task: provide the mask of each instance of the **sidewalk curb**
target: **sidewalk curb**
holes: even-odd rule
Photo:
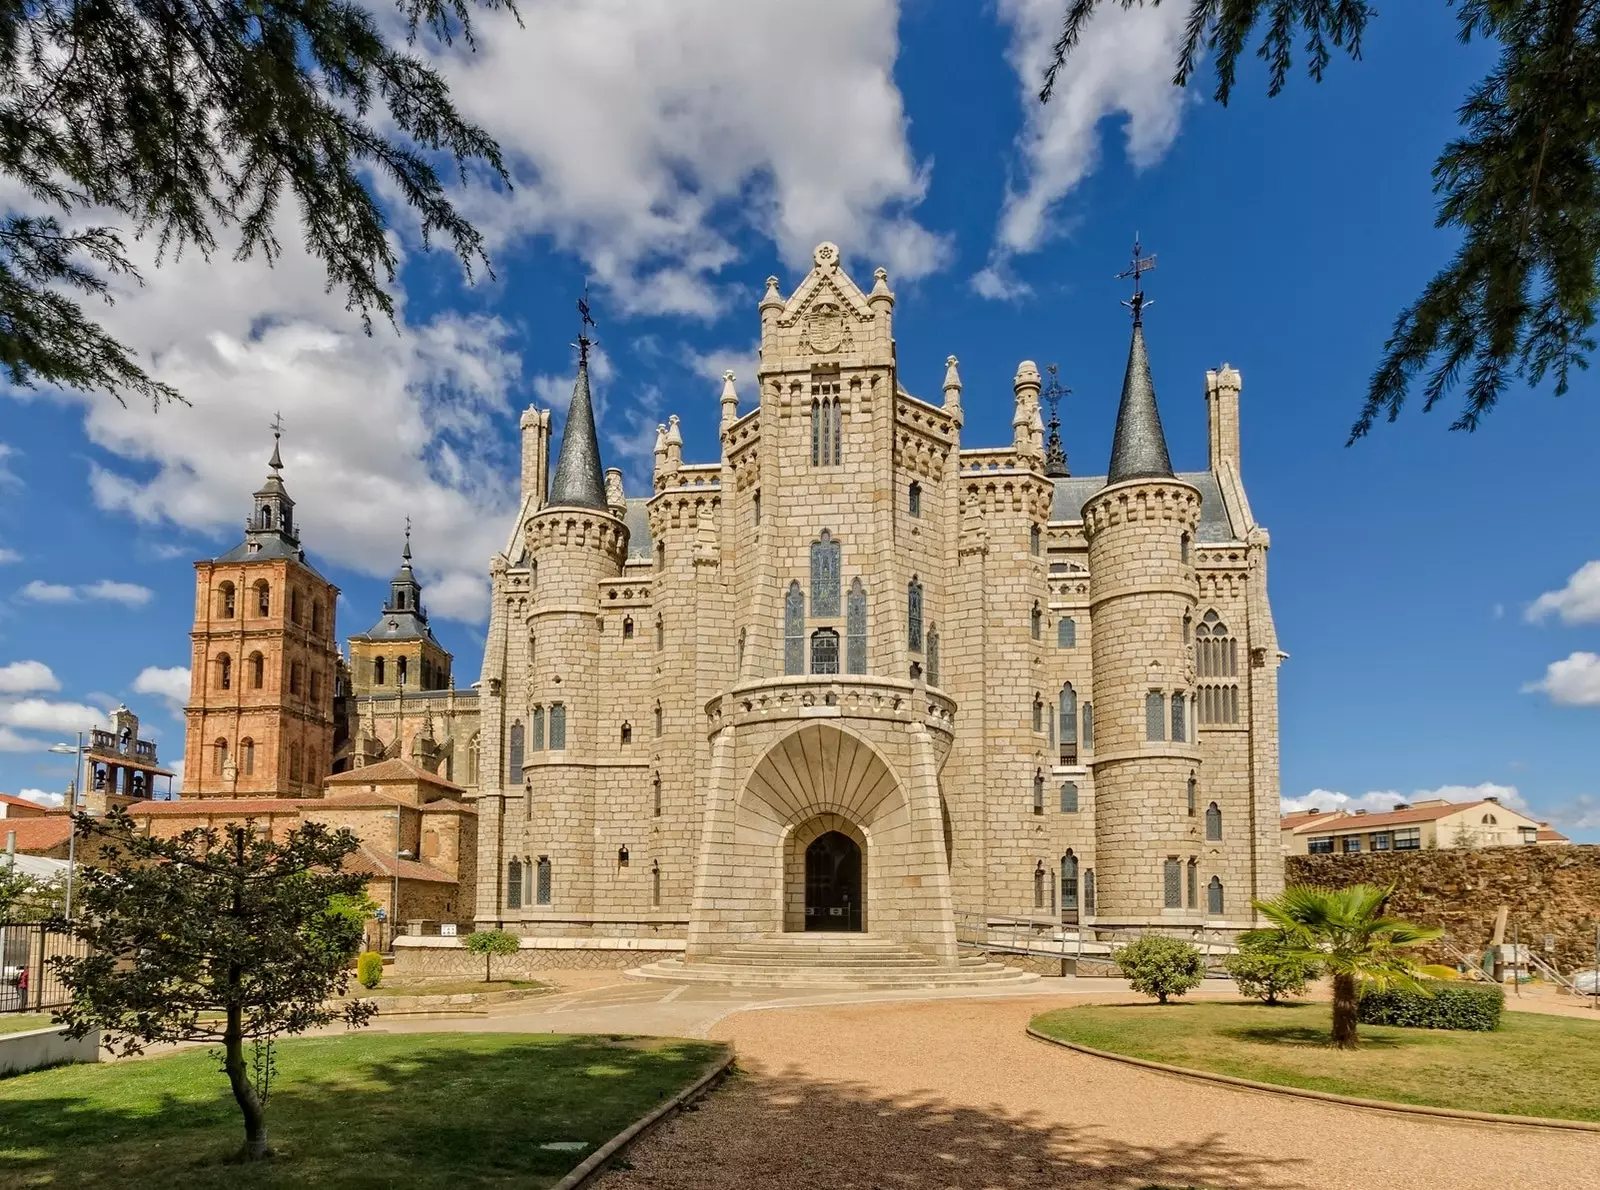
[[[1027,1035],[1039,1041],[1094,1057],[1110,1060],[1184,1078],[1275,1094],[1309,1099],[1345,1106],[1449,1120],[1594,1133],[1600,1133],[1600,1124],[1576,1120],[1501,1114],[1407,1104],[1353,1097],[1315,1090],[1262,1082],[1158,1062],[1101,1050],[1049,1036],[1036,1030],[1031,1025],[1026,1028]]]
[[[668,1115],[680,1109],[710,1089],[713,1083],[725,1075],[736,1059],[731,1047],[729,1052],[697,1081],[667,1102],[660,1105],[613,1137],[553,1186],[550,1190],[576,1190],[605,1169],[611,1158],[658,1124]]]

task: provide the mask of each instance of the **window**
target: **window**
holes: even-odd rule
[[[1094,747],[1093,730],[1093,710],[1092,703],[1086,701],[1083,706],[1082,717],[1082,746],[1085,751],[1093,751]]]
[[[1063,649],[1075,648],[1076,643],[1076,627],[1075,620],[1069,616],[1062,616],[1057,623],[1057,647]]]
[[[1193,909],[1197,907],[1198,869],[1197,859],[1191,856],[1186,866],[1186,887],[1187,899],[1186,903],[1188,908]]]
[[[1224,685],[1203,685],[1197,693],[1200,722],[1214,724],[1238,723],[1238,690],[1236,685]]]
[[[1062,910],[1076,911],[1079,906],[1079,888],[1078,881],[1079,863],[1074,853],[1069,849],[1061,859],[1060,878],[1060,903]]]
[[[1207,912],[1213,916],[1221,916],[1224,911],[1224,905],[1223,886],[1220,878],[1214,875],[1210,880],[1207,887]]]
[[[525,755],[525,728],[521,721],[517,720],[512,725],[509,732],[508,766],[507,781],[511,783],[520,783],[524,779]]]
[[[554,750],[564,750],[566,741],[566,716],[564,703],[553,703],[549,709],[549,749]]]
[[[838,381],[822,381],[812,383],[811,422],[811,457],[813,466],[833,466],[839,464],[841,451],[841,420]]]
[[[1036,601],[1030,612],[1030,634],[1033,640],[1040,640],[1042,635],[1043,612]]]
[[[220,618],[230,619],[234,618],[236,598],[234,584],[230,582],[223,582],[219,589],[219,608],[218,613]]]
[[[320,673],[316,672],[312,672],[309,676],[309,699],[314,704],[320,704]]]
[[[653,809],[653,817],[660,817],[662,812],[662,781],[659,773],[654,773],[652,779]]]
[[[831,617],[839,615],[840,597],[840,547],[828,530],[823,529],[817,542],[812,543],[810,550],[811,615],[818,617]]]
[[[736,673],[742,673],[747,636],[747,630],[744,628],[740,628],[737,639],[736,656]]]
[[[1525,844],[1532,843],[1537,843],[1538,827],[1520,826],[1518,828],[1521,843]],[[1375,842],[1378,836],[1374,836]]]
[[[936,687],[940,686],[940,636],[936,626],[930,625],[926,639],[925,655],[927,664],[927,682]]]
[[[241,740],[240,750],[241,770],[246,775],[253,775],[254,765],[254,744],[253,739],[247,737]]]
[[[1370,843],[1372,851],[1385,851],[1390,850],[1390,836],[1386,833],[1373,833],[1370,837]]]
[[[540,856],[537,862],[536,878],[536,904],[541,905],[551,905],[551,864],[548,856]]]
[[[213,774],[222,775],[228,759],[228,745],[226,739],[218,737],[213,746]]]
[[[530,723],[531,733],[530,751],[541,751],[545,749],[545,709],[541,706],[535,706],[530,713]]]
[[[302,677],[302,667],[300,662],[293,662],[290,667],[289,684],[289,693],[298,695],[301,691]]]
[[[914,576],[908,585],[907,612],[908,647],[913,652],[921,652],[923,645],[923,589],[919,580]]]
[[[258,616],[269,616],[271,607],[271,598],[270,587],[266,580],[258,580],[254,587],[257,599]]]
[[[1093,913],[1096,907],[1096,881],[1093,869],[1089,869],[1084,872],[1083,883],[1083,904],[1086,912]]]
[[[1163,694],[1158,691],[1149,691],[1146,700],[1146,737],[1148,741],[1162,741],[1165,737],[1165,703]]]
[[[1491,813],[1485,813],[1481,819],[1482,824],[1489,825],[1493,825],[1497,824],[1497,818]]]
[[[228,654],[224,653],[217,657],[217,682],[220,689],[226,690],[231,688],[232,667],[231,658]]]
[[[1217,803],[1214,801],[1209,804],[1205,813],[1205,838],[1209,841],[1220,841],[1222,837],[1222,817],[1220,809]]]
[[[653,908],[659,908],[661,903],[661,874],[658,864],[652,863],[652,898],[651,903]]]
[[[922,490],[919,482],[912,481],[908,489],[908,512],[911,517],[921,517],[921,500]]]
[[[867,646],[867,599],[865,589],[860,579],[856,578],[852,582],[847,598],[846,671],[851,674],[865,674],[867,670],[866,660]]]
[[[632,741],[632,728],[630,723],[625,721],[621,724],[619,744],[623,746],[631,745]]]
[[[1060,786],[1060,812],[1065,813],[1075,813],[1079,810],[1078,795],[1078,787],[1075,782],[1067,781]]]
[[[633,639],[635,631],[635,625],[631,616],[624,617],[622,628],[622,635],[624,640],[629,640]]]
[[[480,733],[474,732],[469,740],[467,754],[466,782],[469,787],[476,786],[479,776],[480,746]]]
[[[1334,852],[1334,839],[1330,836],[1310,837],[1307,842],[1308,854],[1330,854]]]
[[[1191,540],[1189,534],[1187,532],[1180,534],[1180,563],[1187,566],[1190,562],[1190,550]]]
[[[253,689],[262,689],[264,682],[264,656],[257,651],[249,657],[251,685]]]
[[[514,858],[508,862],[506,881],[506,909],[521,909],[523,904],[523,865],[518,859]]]
[[[1058,696],[1058,717],[1059,763],[1063,765],[1074,765],[1078,763],[1077,703],[1075,692],[1070,682],[1064,684]]]
[[[1342,852],[1348,854],[1360,853],[1362,849],[1361,842],[1361,837],[1358,835],[1349,835],[1341,837],[1340,842]]]
[[[322,608],[320,602],[313,602],[311,620],[311,626],[313,633],[320,633],[322,626]]]
[[[804,595],[797,580],[791,580],[785,600],[785,635],[784,674],[789,675],[803,674],[805,662],[804,652],[805,614]]]
[[[1036,770],[1033,781],[1033,794],[1032,807],[1034,815],[1044,815],[1044,777],[1042,771]]]
[[[663,734],[664,728],[664,710],[659,702],[654,707],[653,714],[654,734],[656,738],[660,738]]]
[[[1176,857],[1168,857],[1163,864],[1163,879],[1164,907],[1170,909],[1182,909],[1182,865]]]
[[[1032,705],[1032,729],[1035,733],[1044,731],[1043,701],[1039,695],[1035,694]]]
[[[290,593],[290,617],[293,623],[298,625],[301,621],[300,592],[295,590]]]
[[[1421,848],[1420,827],[1396,829],[1393,834],[1393,840],[1394,850],[1415,850]],[[1329,842],[1331,851],[1331,838]]]
[[[397,678],[398,685],[404,686],[407,682],[408,676],[408,657],[401,656],[396,660]]]
[[[1197,780],[1195,774],[1191,772],[1186,782],[1187,798],[1187,813],[1190,817],[1197,813]]]
[[[1035,524],[1030,526],[1029,535],[1029,551],[1031,555],[1038,556],[1041,551],[1041,531],[1039,525]]]
[[[380,686],[384,684],[386,679],[385,674],[386,665],[384,657],[380,656],[374,659],[374,678],[375,684]]]
[[[811,673],[821,675],[837,674],[839,670],[839,636],[836,630],[824,628],[816,631],[812,634],[810,651],[811,657]]]
[[[1186,707],[1184,695],[1180,692],[1174,692],[1171,701],[1172,731],[1172,741],[1177,742],[1184,742],[1186,738]]]
[[[1215,611],[1207,611],[1196,631],[1196,664],[1198,676],[1207,677],[1237,676],[1237,644]]]
[[[753,522],[756,527],[759,527],[761,522],[761,497],[760,490],[758,489],[753,492],[752,501]]]
[[[1035,910],[1043,910],[1045,906],[1045,873],[1042,863],[1038,863],[1033,874],[1033,906]]]

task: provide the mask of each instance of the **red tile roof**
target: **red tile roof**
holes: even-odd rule
[[[420,804],[382,792],[353,791],[347,793],[335,794],[305,803],[305,808],[312,809],[319,807],[340,808],[385,807],[400,807],[429,812],[449,812],[471,814],[478,813],[474,806],[444,797],[440,797]]]
[[[1540,823],[1536,838],[1538,843],[1559,843],[1570,842],[1570,838],[1562,833],[1552,828],[1546,823]]]
[[[1489,812],[1513,814],[1520,818],[1527,817],[1519,812],[1499,803],[1480,800],[1471,802],[1446,802],[1442,804],[1420,805],[1401,810],[1379,813],[1356,814],[1346,811],[1339,812],[1326,821],[1308,820],[1297,825],[1284,819],[1284,829],[1292,829],[1297,833],[1303,833],[1311,827],[1335,831],[1363,830],[1435,821],[1460,812],[1488,806]]]
[[[65,845],[68,841],[72,828],[70,819],[64,814],[0,820],[0,847],[3,847],[6,835],[15,831],[16,839],[16,850],[20,853],[44,853]]]
[[[463,793],[463,788],[434,773],[429,772],[401,758],[396,758],[330,775],[322,780],[324,785],[374,784],[395,781],[420,782]]]
[[[47,811],[48,807],[39,802],[28,799],[0,793],[0,802],[8,806],[33,811],[32,816],[42,815]]]
[[[454,884],[456,880],[440,870],[421,862],[405,859],[397,859],[392,855],[363,844],[345,862],[345,870],[392,878],[398,873],[399,879]]]
[[[196,798],[157,801],[151,800],[134,803],[127,807],[128,813],[135,818],[147,816],[216,816],[220,815],[259,816],[274,814],[295,813],[315,803],[317,799],[257,798]]]

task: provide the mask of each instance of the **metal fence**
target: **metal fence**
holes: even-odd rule
[[[64,1006],[71,998],[49,961],[58,956],[87,954],[86,945],[50,922],[0,923],[0,1013],[46,1011]]]

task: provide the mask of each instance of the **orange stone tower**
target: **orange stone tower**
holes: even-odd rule
[[[308,564],[294,521],[294,504],[282,482],[277,429],[268,479],[256,494],[244,541],[218,558],[196,562],[196,599],[192,641],[191,692],[187,709],[184,797],[317,797],[330,767],[333,744],[333,700],[338,661],[334,617],[338,589]]]

